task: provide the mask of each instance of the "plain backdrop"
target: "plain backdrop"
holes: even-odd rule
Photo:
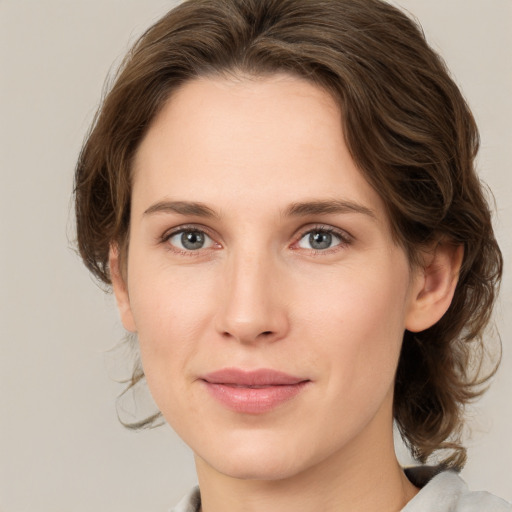
[[[73,227],[71,195],[74,165],[84,137],[100,99],[104,78],[140,33],[174,4],[169,0],[0,0],[0,333],[0,512],[167,511],[196,480],[191,453],[168,427],[141,433],[126,432],[116,419],[115,397],[123,388],[113,380],[129,372],[123,361],[107,351],[124,337],[112,298],[96,286],[72,249]],[[401,5],[418,17],[431,44],[442,53],[472,107],[482,132],[482,148],[478,163],[481,175],[494,191],[497,204],[497,231],[507,266],[496,320],[503,340],[503,365],[489,393],[470,411],[469,462],[463,474],[472,489],[486,489],[512,501],[512,481],[509,462],[512,458],[512,279],[507,267],[512,263],[512,175],[510,168],[512,161],[512,0],[397,0]]]

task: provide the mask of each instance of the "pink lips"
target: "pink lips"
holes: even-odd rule
[[[258,414],[270,411],[281,404],[290,400],[300,393],[310,380],[289,375],[285,373],[269,369],[261,369],[253,371],[246,371],[235,368],[226,368],[201,377],[211,395],[222,404],[233,411],[250,414]]]

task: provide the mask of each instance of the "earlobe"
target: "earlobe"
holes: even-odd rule
[[[130,301],[126,282],[121,270],[119,256],[119,247],[115,244],[111,244],[109,252],[109,265],[111,278],[113,289],[122,323],[125,329],[134,333],[137,331],[131,309]]]
[[[414,281],[411,301],[406,320],[406,329],[412,332],[420,332],[430,327],[442,318],[451,304],[457,284],[464,253],[463,246],[444,242],[438,242],[433,250],[424,255],[424,266],[418,269]]]

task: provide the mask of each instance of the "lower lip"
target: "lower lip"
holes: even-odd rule
[[[259,414],[271,411],[280,405],[293,399],[302,391],[309,381],[305,381],[290,385],[274,385],[261,388],[239,387],[223,384],[219,384],[203,381],[211,395],[218,401],[229,409],[236,412],[250,414]]]

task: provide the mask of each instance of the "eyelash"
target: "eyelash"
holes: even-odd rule
[[[332,227],[332,226],[318,225],[302,230],[290,246],[293,250],[299,250],[298,244],[304,237],[313,233],[321,233],[335,236],[341,241],[333,247],[322,249],[310,249],[310,254],[315,255],[313,256],[330,254],[348,246],[352,243],[353,237],[346,232]],[[208,248],[195,250],[183,250],[169,243],[170,239],[175,236],[186,232],[201,233],[212,240],[214,246],[213,250],[220,248],[220,244],[214,240],[214,238],[205,227],[193,225],[184,225],[166,232],[160,237],[159,242],[166,245],[168,250],[180,255],[191,256],[196,256],[205,250],[212,250],[212,248]]]
[[[320,250],[321,249],[311,249],[309,253],[315,256],[322,255],[331,254],[348,246],[353,242],[353,237],[346,232],[335,228],[331,226],[317,225],[301,231],[295,242],[292,244],[292,248],[296,250],[293,246],[297,246],[304,237],[313,233],[321,233],[335,236],[339,239],[339,243],[332,247]]]
[[[193,257],[198,255],[198,253],[203,252],[200,249],[196,250],[183,250],[169,243],[170,239],[175,236],[181,234],[189,232],[190,233],[200,233],[206,236],[212,240],[214,245],[221,246],[215,241],[213,236],[209,234],[209,230],[202,226],[192,225],[183,225],[169,231],[165,232],[162,236],[159,241],[162,244],[166,245],[167,250],[176,253],[180,255],[189,256]],[[206,250],[211,250],[211,248],[206,248]]]

